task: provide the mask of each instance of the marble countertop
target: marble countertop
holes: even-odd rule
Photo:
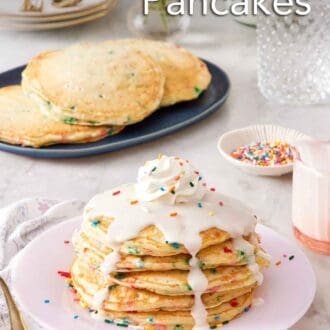
[[[135,179],[138,165],[160,153],[181,156],[188,159],[203,171],[205,178],[223,192],[235,196],[254,208],[265,224],[293,240],[291,221],[291,175],[278,178],[269,178],[249,176],[232,167],[217,152],[216,143],[219,136],[228,130],[258,123],[269,123],[290,127],[320,138],[329,138],[330,111],[328,105],[301,107],[270,105],[262,96],[257,87],[256,64],[256,34],[255,29],[236,23],[229,17],[221,18],[210,15],[206,17],[194,17],[190,31],[181,43],[195,53],[221,66],[228,74],[232,83],[230,97],[222,109],[203,121],[179,132],[152,142],[121,151],[99,156],[72,160],[39,160],[0,152],[0,208],[22,198],[38,196],[60,199],[76,199],[87,200],[97,193],[124,182]],[[108,16],[98,21],[78,27],[62,30],[39,32],[24,32],[0,31],[0,72],[25,63],[33,56],[41,51],[63,47],[79,41],[90,41],[131,36],[126,26],[126,13],[130,0],[121,0],[119,6]],[[309,311],[292,329],[297,330],[318,330],[329,329],[330,319],[330,289],[329,284],[330,258],[318,255],[304,249],[316,272],[318,286],[315,300]]]

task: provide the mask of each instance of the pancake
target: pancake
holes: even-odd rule
[[[142,257],[131,255],[122,255],[121,259],[117,264],[117,272],[136,272],[148,270],[151,271],[158,271],[181,270],[189,270],[189,262],[191,258],[190,255],[180,254],[180,255],[164,257],[140,256]]]
[[[106,288],[107,296],[103,303],[103,307],[107,309],[119,311],[154,311],[163,310],[172,311],[177,309],[180,310],[189,310],[193,307],[194,300],[192,296],[187,297],[159,295],[145,290],[141,290],[134,288],[129,288],[124,286],[116,285],[110,282],[105,284],[101,279],[103,275],[99,274],[91,277],[88,272],[81,272],[83,269],[78,259],[73,265],[71,271],[74,286],[77,291],[83,298],[89,306],[93,307],[94,301],[94,297],[100,289]]]
[[[180,255],[164,257],[145,256],[125,255],[122,254],[119,261],[117,263],[117,272],[137,272],[149,270],[150,271],[181,270],[189,270],[189,265],[190,255],[180,254]],[[85,236],[82,234],[75,238],[75,251],[77,255],[95,268],[99,268],[104,261],[106,255],[97,250],[97,248],[91,243],[82,240],[81,236]]]
[[[141,231],[138,237],[124,242],[120,249],[121,253],[126,254],[144,255],[161,256],[168,256],[180,254],[186,254],[190,252],[181,244],[177,242],[172,242],[166,241],[162,232],[155,226],[149,226]],[[202,249],[212,245],[226,241],[230,236],[229,234],[223,231],[216,228],[211,228],[207,230],[200,233],[202,241]]]
[[[187,295],[194,295],[191,287],[188,283],[188,272],[184,271],[169,271],[165,272],[138,272],[125,274],[121,273],[116,273],[110,280],[119,285],[145,290],[162,295],[172,296]],[[222,292],[238,288],[244,287],[248,285],[255,284],[256,280],[247,267],[227,267],[222,269],[214,269],[204,272],[209,283],[206,292],[213,292],[218,291]]]
[[[202,269],[205,269],[217,267],[219,265],[227,265],[229,266],[234,265],[238,266],[247,264],[247,259],[245,253],[242,251],[235,250],[235,249],[231,240],[228,240],[222,243],[210,246],[200,251],[197,256],[200,261],[200,265]]]
[[[126,272],[133,271],[137,272],[149,270],[152,271],[179,270],[189,270],[189,265],[190,255],[186,254],[181,254],[166,256],[158,256],[126,254],[122,253],[117,264],[117,271],[122,272]],[[231,266],[239,266],[247,264],[248,260],[242,251],[234,251],[231,240],[230,239],[220,244],[216,244],[201,250],[198,254],[199,262],[201,269],[212,269],[217,267],[226,265]],[[98,227],[93,227],[89,222],[87,226],[93,229],[89,229],[100,233],[91,236],[86,234],[87,231],[80,232],[74,239],[75,243],[75,248],[77,255],[82,256],[88,260],[88,262],[96,267],[100,267],[106,256],[112,251],[110,247],[106,248],[106,242],[101,238],[103,231],[99,232],[97,231]],[[268,267],[269,262],[264,255],[256,255],[257,263],[263,268]],[[212,233],[214,229],[203,233],[204,236],[209,237],[208,233]],[[150,251],[154,251],[155,247],[149,249],[146,253]],[[256,254],[259,251],[257,247]],[[134,249],[128,250],[134,252]]]
[[[81,258],[77,258],[73,267],[74,274],[79,274],[80,280],[85,280],[96,285],[95,291],[106,286],[110,283],[129,288],[135,289],[144,290],[166,296],[194,295],[192,289],[188,282],[188,271],[151,271],[124,273],[112,273],[106,280],[103,276],[99,268],[95,268],[85,260]],[[217,292],[222,293],[256,284],[257,279],[247,266],[239,267],[220,267],[203,271],[208,281],[208,286],[205,293],[212,293]]]
[[[135,238],[123,242],[120,252],[124,254],[135,255],[165,256],[169,256],[181,254],[189,254],[188,250],[181,244],[177,242],[170,242],[166,240],[161,230],[154,225],[151,225],[141,230]],[[112,249],[106,243],[106,234],[108,229],[112,222],[111,217],[101,216],[94,216],[88,218],[83,224],[85,234],[94,242],[99,242],[107,255]],[[206,248],[209,246],[222,243],[229,239],[230,235],[224,231],[217,228],[211,228],[200,233],[200,236],[202,240],[202,249]],[[97,226],[92,225],[98,222]]]
[[[247,293],[253,292],[252,291],[256,288],[256,283],[251,285],[247,285],[243,287],[235,289],[228,290],[224,292],[217,292],[207,293],[203,294],[203,297],[202,297],[204,305],[206,305],[208,309],[211,309],[217,307],[223,303],[226,302],[230,301]]]
[[[73,126],[53,120],[40,112],[37,105],[30,99],[23,94],[21,87],[20,85],[5,87],[0,89],[0,140],[7,143],[38,148],[44,146],[55,144],[72,143],[86,143],[100,140],[108,136],[119,133],[123,128],[122,126],[102,127],[93,127]]]
[[[145,53],[152,57],[160,66],[165,77],[164,95],[161,101],[161,106],[168,106],[179,102],[192,100],[198,98],[203,91],[206,90],[211,80],[211,76],[205,63],[188,51],[181,47],[171,43],[167,42],[147,40],[137,40],[129,39],[127,40],[113,41],[107,42],[107,44],[115,42]]]
[[[129,125],[143,120],[158,108],[163,95],[164,78],[160,68],[149,56],[135,50],[126,48],[115,44],[110,45],[102,44],[79,44],[63,50],[42,53],[33,59],[24,71],[22,85],[26,94],[33,98],[44,112],[60,121],[67,123],[91,126],[110,125]]]
[[[105,309],[104,312],[105,319],[110,323],[114,323],[120,326],[141,326],[148,330],[166,329],[185,330],[191,330],[194,324],[194,320],[189,312],[171,312],[163,311],[143,313],[139,312],[127,312],[123,313]],[[253,297],[253,292],[250,292],[235,299],[235,307],[229,302],[224,303],[213,310],[209,310],[207,321],[212,328],[219,327],[226,324],[238,316],[245,311],[246,313],[250,308]]]

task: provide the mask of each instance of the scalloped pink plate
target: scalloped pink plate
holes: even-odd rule
[[[66,287],[65,278],[58,275],[57,271],[69,271],[74,255],[71,239],[74,230],[80,226],[81,218],[76,218],[67,222],[60,224],[45,232],[27,246],[17,259],[13,270],[12,289],[19,304],[23,311],[40,325],[47,329],[76,330],[89,330],[118,329],[113,325],[107,324],[102,321],[92,319],[87,311],[74,301],[74,294]],[[263,305],[255,304],[250,311],[225,326],[225,330],[280,330],[287,329],[299,320],[307,311],[313,300],[316,288],[315,275],[307,258],[296,245],[269,228],[259,224],[256,231],[262,236],[262,245],[273,258],[270,268],[265,271],[265,277],[263,285],[256,291],[256,297],[264,300]],[[279,266],[274,265],[278,261],[282,261]],[[289,261],[290,255],[295,257]]]

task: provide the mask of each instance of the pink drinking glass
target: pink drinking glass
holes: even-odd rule
[[[294,165],[292,201],[292,217],[295,236],[307,247],[319,253],[323,254],[330,255],[330,142],[325,142],[313,140],[306,140],[298,143],[299,156]]]

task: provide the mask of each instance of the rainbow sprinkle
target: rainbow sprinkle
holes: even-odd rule
[[[176,242],[174,242],[170,243],[166,241],[166,244],[170,244],[173,248],[177,250],[178,249],[180,248],[180,244]]]
[[[224,249],[223,249],[225,253],[232,253],[233,251],[229,248],[226,246],[224,246]]]
[[[247,163],[260,166],[264,166],[285,165],[293,162],[294,156],[292,150],[292,146],[286,143],[279,141],[273,142],[261,142],[253,143],[238,148],[231,153],[231,156],[235,159]]]
[[[151,172],[155,172],[157,169],[156,165],[155,167],[152,168]]]
[[[237,307],[239,304],[236,298],[232,299],[229,303],[231,306],[232,307]]]
[[[93,227],[97,227],[101,222],[102,221],[96,219],[92,221],[91,224]]]
[[[68,272],[62,271],[57,271],[58,275],[60,275],[62,277],[66,278],[70,278],[71,276],[72,275]]]

